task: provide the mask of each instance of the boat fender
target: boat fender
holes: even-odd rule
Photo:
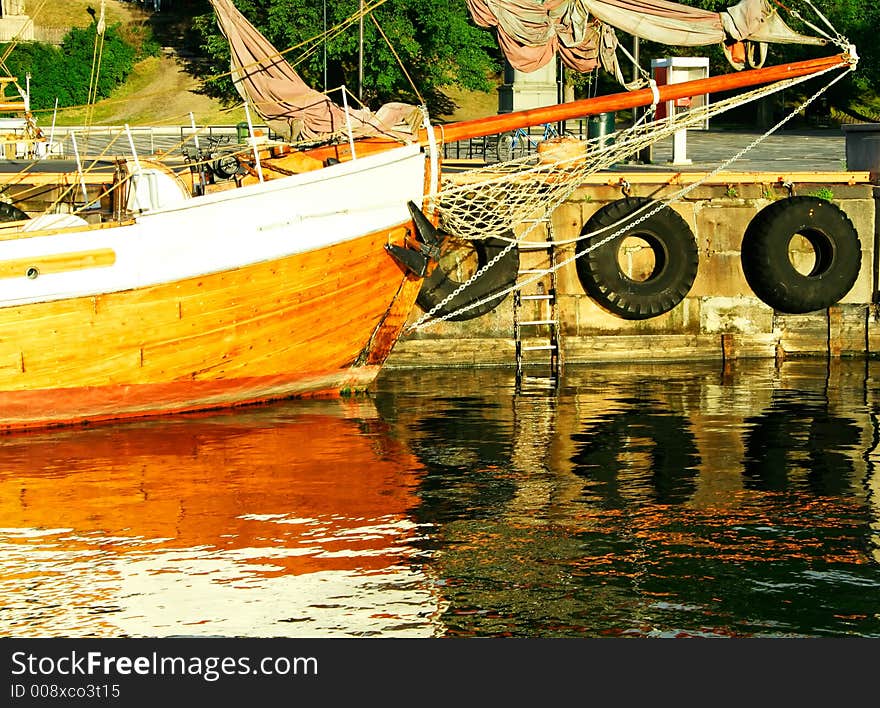
[[[420,251],[437,264],[424,279],[416,302],[425,312],[454,321],[470,320],[486,314],[494,309],[503,301],[504,297],[491,298],[510,288],[516,281],[519,269],[519,253],[516,247],[511,248],[477,279],[457,295],[441,306],[444,300],[461,287],[462,283],[445,270],[439,260],[444,236],[414,203],[409,202],[408,206],[416,228]],[[510,241],[491,237],[484,239],[477,239],[467,242],[472,246],[477,257],[477,268],[481,269],[507,248]],[[463,308],[477,302],[481,304],[459,312]],[[511,229],[507,236],[512,239],[514,235]]]
[[[745,277],[754,294],[766,304],[783,313],[798,314],[825,309],[840,301],[856,282],[861,266],[861,245],[856,229],[847,215],[836,205],[822,198],[810,196],[793,196],[776,201],[759,211],[749,224],[743,238],[741,250],[741,262]],[[790,243],[797,234],[806,239],[812,248],[815,260],[809,272],[803,273],[795,267],[790,255]]]
[[[513,286],[516,281],[519,269],[519,252],[517,247],[513,247],[477,279],[445,304],[433,310],[463,284],[458,280],[439,263],[424,281],[416,302],[426,313],[434,311],[432,315],[454,321],[463,321],[477,318],[494,310],[507,296],[502,294]],[[482,268],[507,248],[510,242],[499,238],[489,237],[468,242],[476,253],[478,269]],[[476,306],[459,312],[463,307],[480,302]],[[507,234],[510,239],[515,238],[512,230]]]
[[[693,233],[684,219],[670,207],[665,206],[639,223],[626,226],[628,217],[645,208],[644,213],[650,212],[652,199],[628,196],[602,206],[584,225],[580,235],[588,237],[577,246],[579,251],[601,241],[625,226],[624,230],[608,242],[588,251],[576,261],[577,275],[586,293],[602,308],[624,319],[639,320],[655,317],[669,311],[681,302],[690,290],[696,277],[699,263],[699,253]],[[624,273],[619,260],[619,252],[622,244],[628,237],[636,237],[647,243],[653,252],[654,262],[651,273],[645,279],[635,279]]]
[[[11,204],[6,202],[0,202],[0,223],[28,220],[30,217],[25,212]]]

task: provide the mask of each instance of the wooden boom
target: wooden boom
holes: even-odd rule
[[[650,88],[646,88],[587,99],[453,123],[434,127],[436,137],[447,143],[499,133],[516,129],[649,105],[655,102],[654,93]],[[660,102],[753,86],[822,72],[839,66],[843,67],[854,63],[849,54],[839,54],[834,56],[727,74],[691,81],[657,86]],[[423,130],[420,136],[422,145],[428,144],[427,133]]]

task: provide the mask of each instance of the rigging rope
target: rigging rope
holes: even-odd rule
[[[99,18],[96,22],[95,28],[96,32],[88,93],[85,123],[86,128],[90,127],[94,116],[94,105],[97,100],[98,86],[104,46],[105,18],[105,2],[102,0],[100,7],[100,14]]]

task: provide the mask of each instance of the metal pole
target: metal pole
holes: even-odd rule
[[[248,103],[245,101],[244,106],[250,136],[249,140],[252,144],[255,160],[255,164],[259,182],[262,183],[264,179],[256,138]]]
[[[75,136],[75,131],[71,131],[70,135],[75,156],[77,168],[81,183],[81,187],[83,195],[84,205],[84,209],[89,203],[87,188],[85,183],[84,174],[78,148],[77,142]]]
[[[633,36],[633,83],[638,80],[640,72],[640,42],[638,37]],[[643,164],[653,164],[653,144],[648,144],[637,153],[637,161]],[[633,124],[634,126],[644,115],[648,108],[644,107],[633,108]]]
[[[46,154],[47,157],[51,155],[53,149],[55,132],[57,115],[58,105],[58,98],[56,97],[54,106],[52,122]]]
[[[135,145],[129,124],[125,124],[125,128],[130,146],[135,166],[136,172],[139,173],[141,172],[141,167]]]
[[[640,64],[639,55],[640,44],[638,36],[633,36],[632,53],[633,60],[632,75],[632,79],[634,83],[638,81],[639,77],[639,66]],[[641,112],[638,108],[634,108],[632,115],[634,127],[637,123]]]
[[[328,88],[327,65],[327,9],[326,0],[324,0],[323,3],[323,85],[324,92],[326,93]]]
[[[364,71],[363,61],[364,53],[364,25],[363,21],[364,11],[364,4],[363,0],[360,0],[359,7],[360,7],[359,20],[359,71],[358,94],[358,99],[363,103],[363,93]]]
[[[355,151],[355,144],[354,142],[347,98],[347,89],[343,84],[342,91],[343,106],[346,120],[346,122],[349,142],[352,160],[356,160],[357,158]]]
[[[193,112],[190,112],[191,126],[193,131],[194,145],[196,152],[196,162],[199,180],[199,195],[205,194],[206,186],[205,166],[203,162],[200,147],[198,131]]]

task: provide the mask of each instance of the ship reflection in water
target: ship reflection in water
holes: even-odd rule
[[[0,632],[7,636],[369,636],[402,637],[459,636],[573,637],[622,636],[880,636],[880,483],[877,472],[880,404],[879,361],[742,362],[724,370],[719,364],[569,367],[558,390],[515,386],[512,370],[385,371],[370,398],[350,401],[292,401],[218,415],[168,419],[0,438]]]
[[[416,504],[420,466],[412,455],[388,436],[370,403],[317,401],[261,407],[208,417],[177,418],[1,439],[0,444],[1,593],[6,599],[0,618],[0,633],[9,636],[220,636],[431,635],[436,600],[413,558],[418,531],[408,511]]]

